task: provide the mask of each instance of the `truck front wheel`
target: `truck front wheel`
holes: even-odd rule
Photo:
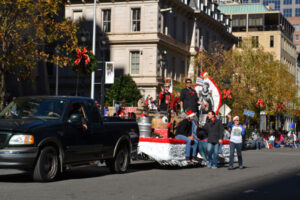
[[[54,147],[50,146],[46,146],[48,147],[44,147],[41,151],[33,171],[33,179],[34,181],[45,182],[53,181],[57,176],[59,171],[59,163],[57,150]]]
[[[106,164],[112,173],[124,173],[128,170],[129,164],[129,151],[127,147],[126,146],[122,146],[117,152],[115,158],[107,160],[106,159]]]

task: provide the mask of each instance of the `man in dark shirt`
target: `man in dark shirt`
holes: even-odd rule
[[[176,139],[182,139],[186,141],[186,161],[189,162],[193,162],[198,163],[198,161],[196,158],[197,148],[198,144],[192,133],[192,120],[194,120],[195,114],[195,113],[190,110],[187,113],[187,118],[181,121],[177,128],[176,133]],[[192,155],[192,161],[190,158],[190,152],[191,146],[193,150]]]
[[[181,112],[182,112],[186,111],[191,110],[196,113],[198,112],[198,103],[200,103],[197,95],[196,91],[191,87],[192,83],[191,79],[187,78],[185,82],[186,84],[186,88],[181,91],[180,98],[180,102]]]

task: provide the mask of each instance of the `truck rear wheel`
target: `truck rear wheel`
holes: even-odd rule
[[[127,147],[126,146],[122,146],[117,152],[115,158],[107,160],[106,159],[106,164],[112,173],[124,173],[128,170],[129,164],[129,151]]]
[[[48,147],[44,147],[41,151],[37,161],[33,172],[33,179],[34,181],[43,182],[47,182],[52,181],[57,177],[59,170],[59,163],[57,150],[53,147],[51,146],[46,146]]]

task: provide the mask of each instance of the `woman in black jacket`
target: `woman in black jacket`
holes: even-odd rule
[[[208,114],[208,120],[204,126],[203,128],[206,132],[208,135],[208,143],[207,147],[208,155],[208,162],[209,160],[208,167],[211,168],[215,169],[217,168],[218,160],[218,156],[219,144],[222,144],[222,140],[223,130],[222,122],[220,120],[216,119],[215,114],[213,111],[209,111]]]

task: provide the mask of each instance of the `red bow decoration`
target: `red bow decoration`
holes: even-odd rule
[[[257,103],[256,104],[257,108],[259,105],[262,109],[263,105],[263,99],[258,99]]]
[[[277,112],[278,111],[282,111],[280,110],[284,111],[285,109],[284,105],[282,103],[278,104]]]
[[[78,65],[80,63],[82,58],[85,60],[85,64],[88,65],[90,61],[89,56],[87,54],[87,50],[85,47],[81,52],[80,49],[76,49],[77,54],[76,55],[77,58],[75,62],[74,61],[75,65]]]
[[[223,92],[224,96],[223,97],[225,100],[227,98],[232,99],[231,94],[231,90],[230,89],[228,90],[224,89]]]

